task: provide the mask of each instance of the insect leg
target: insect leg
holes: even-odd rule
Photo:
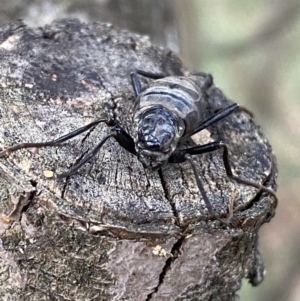
[[[197,170],[194,163],[191,158],[190,155],[185,155],[186,158],[189,162],[192,168],[196,181],[199,190],[202,196],[209,213],[221,222],[228,225],[230,223],[233,216],[233,210],[234,200],[236,196],[236,191],[234,190],[228,204],[228,214],[226,218],[221,218],[217,216],[213,210],[211,203],[208,198],[204,188],[201,181]]]
[[[205,80],[202,86],[201,85],[201,90],[205,92],[205,91],[213,85],[213,78],[211,74],[202,72],[192,72],[191,75],[194,76],[200,76],[205,78]]]
[[[27,148],[35,147],[38,148],[49,146],[57,146],[66,141],[86,131],[102,122],[105,122],[108,126],[110,121],[112,120],[106,119],[99,119],[97,120],[92,122],[80,128],[69,133],[54,140],[38,143],[22,143],[15,145],[0,152],[0,158],[10,153],[20,149]]]
[[[136,153],[134,141],[132,137],[113,119],[99,119],[54,140],[38,143],[22,143],[15,145],[0,152],[0,158],[5,156],[14,151],[24,148],[36,147],[39,148],[49,146],[57,146],[66,141],[86,131],[102,122],[106,123],[106,125],[110,127],[112,132],[101,141],[93,151],[89,153],[86,157],[68,171],[57,176],[59,178],[69,176],[75,173],[76,171],[93,157],[94,157],[99,150],[102,146],[109,138],[114,137],[120,145],[128,151],[135,155]]]
[[[213,78],[211,74],[205,74],[205,78],[206,78],[204,83],[202,87],[201,86],[202,91],[206,92],[206,90],[212,86],[213,82]]]
[[[113,131],[112,133],[106,136],[93,150],[84,157],[81,161],[66,172],[62,173],[57,175],[57,178],[61,178],[73,175],[74,173],[78,171],[78,169],[82,167],[82,166],[93,158],[97,153],[106,141],[110,138],[116,135],[115,134]]]
[[[131,81],[135,94],[136,98],[141,92],[141,84],[139,78],[138,78],[136,73],[132,73],[130,74],[131,80]]]
[[[198,188],[202,196],[207,209],[210,214],[218,220],[222,222],[222,223],[229,224],[231,221],[233,214],[233,202],[230,204],[229,209],[229,213],[227,217],[223,219],[223,218],[218,217],[215,213],[212,207],[211,203],[208,198],[204,188],[201,181],[197,170],[194,163],[191,158],[190,155],[185,155],[186,160],[188,160],[192,168],[196,181]]]
[[[227,176],[236,181],[245,185],[254,187],[260,190],[265,191],[272,195],[275,201],[274,208],[275,209],[278,203],[278,199],[276,194],[274,190],[258,183],[247,179],[244,179],[234,175],[233,174],[229,161],[228,149],[225,143],[221,141],[214,142],[182,150],[175,151],[169,158],[169,163],[180,163],[185,161],[192,155],[197,155],[217,150],[221,148],[223,149],[223,161],[225,169]],[[191,160],[190,160],[196,179],[198,187],[204,199],[206,197],[202,194],[203,188],[198,182],[200,182],[199,177],[195,168]],[[197,179],[198,176],[198,181]]]
[[[135,148],[134,141],[130,135],[117,123],[113,120],[111,120],[110,124],[107,125],[111,126],[112,133],[108,135],[89,153],[76,165],[74,166],[68,171],[64,173],[57,175],[57,178],[61,178],[69,176],[73,174],[86,163],[92,159],[97,153],[103,145],[109,138],[114,137],[119,144],[129,152],[130,152],[135,155],[136,153]]]
[[[136,98],[141,92],[141,84],[139,79],[137,75],[138,74],[139,74],[145,77],[153,79],[158,79],[166,77],[164,74],[159,74],[151,73],[140,70],[136,70],[137,73],[132,72],[130,75],[131,77],[131,81],[135,94]]]
[[[157,79],[161,79],[165,77],[166,77],[166,75],[162,73],[153,73],[141,70],[137,69],[139,70],[136,70],[137,74],[144,76],[144,77],[156,80]]]
[[[133,139],[119,124],[115,124],[111,129],[114,133],[113,137],[114,137],[119,144],[121,146],[126,150],[134,155],[136,155],[135,144]]]
[[[236,110],[240,108],[240,105],[237,103],[235,103],[219,111],[207,119],[202,122],[194,131],[191,135],[193,135],[200,131],[217,122],[223,119],[232,113]]]

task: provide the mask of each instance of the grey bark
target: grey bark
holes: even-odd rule
[[[230,226],[226,226],[209,215],[199,192],[189,164],[170,164],[157,171],[145,170],[137,159],[112,140],[105,144],[93,162],[84,166],[77,174],[65,179],[49,179],[43,175],[48,169],[60,173],[75,164],[110,131],[103,124],[67,142],[62,147],[20,150],[0,160],[0,215],[0,295],[7,300],[238,300],[236,292],[240,287],[242,278],[247,277],[255,286],[262,281],[264,268],[257,248],[259,227],[274,215],[274,201],[271,196],[234,182],[226,177],[220,151],[194,158],[210,200],[219,216],[226,216],[229,201],[236,190],[234,217]],[[20,22],[4,26],[0,30],[1,81],[0,98],[0,148],[4,148],[20,142],[38,142],[52,140],[103,116],[117,117],[130,134],[135,135],[135,129],[131,119],[133,106],[133,92],[129,78],[130,72],[136,69],[171,74],[188,71],[175,54],[153,46],[147,37],[116,29],[109,24],[86,24],[76,20],[61,20],[43,28],[31,29]],[[243,112],[238,112],[204,131],[185,144],[190,145],[221,139],[228,143],[232,166],[236,174],[276,188],[276,163],[268,141],[250,116]],[[220,90],[214,86],[207,91],[207,116],[231,103]]]

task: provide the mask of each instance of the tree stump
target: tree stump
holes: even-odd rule
[[[237,300],[236,291],[240,288],[242,278],[247,277],[254,286],[262,282],[264,269],[257,247],[259,227],[274,215],[274,198],[268,194],[230,180],[226,175],[222,160],[222,153],[218,151],[193,158],[217,216],[226,216],[230,198],[234,197],[234,214],[231,224],[227,226],[210,216],[197,187],[193,173],[188,163],[166,165],[158,171],[145,169],[136,157],[127,152],[113,140],[107,142],[92,162],[86,164],[74,175],[63,179],[47,178],[47,171],[58,173],[65,171],[82,159],[111,130],[102,124],[68,141],[59,147],[32,148],[19,150],[0,160],[0,294],[4,300],[160,300]],[[135,129],[132,119],[134,95],[128,74],[136,69],[159,73],[176,74],[189,72],[175,54],[153,46],[147,37],[116,29],[108,24],[86,24],[76,20],[64,19],[43,28],[31,29],[19,21],[0,28],[1,85],[0,110],[0,149],[22,142],[40,142],[52,140],[103,116],[116,117],[128,132],[135,136]],[[244,112],[237,112],[203,131],[184,144],[193,145],[220,139],[228,143],[231,163],[236,175],[276,188],[276,162],[269,143],[250,115]],[[231,103],[215,85],[207,89],[207,105],[203,108],[208,116]],[[141,78],[143,85],[147,84],[147,79]]]

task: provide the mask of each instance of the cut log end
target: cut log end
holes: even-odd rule
[[[136,157],[125,151],[113,140],[107,142],[93,161],[83,166],[75,175],[62,179],[54,178],[53,174],[60,174],[76,164],[111,131],[102,124],[57,147],[33,148],[19,150],[0,159],[0,267],[0,295],[23,300],[143,300],[213,300],[236,300],[236,292],[240,287],[242,278],[247,277],[254,286],[262,281],[264,268],[259,254],[257,241],[259,227],[274,215],[274,199],[270,194],[235,182],[226,176],[221,153],[217,151],[194,159],[195,164],[214,211],[221,217],[228,215],[228,205],[234,192],[234,209],[232,222],[228,225],[221,223],[209,214],[198,189],[194,175],[188,163],[166,165],[159,171],[145,170]],[[117,118],[125,129],[134,137],[135,131],[132,119],[134,93],[130,81],[130,71],[140,69],[155,73],[191,74],[174,53],[154,47],[147,38],[127,31],[119,30],[108,24],[86,24],[74,19],[63,19],[42,28],[32,29],[19,22],[0,28],[0,150],[22,142],[42,142],[55,139],[104,116]],[[267,140],[248,112],[238,112],[204,131],[185,144],[189,146],[216,140],[225,141],[229,148],[231,166],[238,176],[275,188],[277,172],[275,158]],[[207,115],[231,103],[215,85],[207,89]]]

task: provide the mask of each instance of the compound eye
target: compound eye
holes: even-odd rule
[[[165,132],[163,135],[162,143],[165,145],[167,145],[172,141],[173,137],[173,135],[169,132]]]

